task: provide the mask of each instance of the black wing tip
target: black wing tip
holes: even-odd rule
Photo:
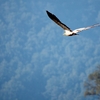
[[[52,19],[53,14],[51,13],[47,10],[46,11],[48,16]]]
[[[49,16],[51,14],[47,9],[46,11]]]
[[[48,13],[48,10],[45,11]]]
[[[46,11],[47,15],[49,12],[47,9]]]
[[[47,10],[46,11],[47,13],[51,13]]]

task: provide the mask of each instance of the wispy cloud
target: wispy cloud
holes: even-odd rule
[[[17,99],[19,100],[23,98],[33,100],[31,99],[37,98],[37,100],[41,98],[45,99],[44,95],[47,96],[47,99],[64,100],[71,98],[74,99],[79,100],[84,97],[82,97],[82,83],[85,79],[87,75],[91,71],[93,70],[93,67],[99,63],[100,55],[99,57],[100,46],[99,44],[100,40],[96,39],[95,43],[91,38],[94,38],[92,37],[87,37],[84,35],[88,34],[94,34],[91,30],[86,33],[85,32],[79,34],[81,35],[74,37],[66,37],[62,36],[63,31],[56,26],[52,21],[50,21],[46,14],[45,10],[49,9],[56,12],[55,8],[56,9],[61,10],[61,8],[58,8],[55,3],[49,2],[43,2],[37,1],[37,2],[33,0],[29,2],[30,1],[18,1],[8,0],[10,1],[3,2],[1,3],[0,12],[1,16],[0,17],[0,81],[1,79],[0,86],[0,99],[5,100]],[[85,22],[89,18],[86,16],[83,18]],[[99,30],[95,32],[98,34]],[[77,25],[73,23],[75,26]],[[67,12],[66,15],[67,17]],[[99,12],[98,15],[99,17]],[[74,15],[73,18],[75,17]],[[69,18],[65,19],[66,20]]]

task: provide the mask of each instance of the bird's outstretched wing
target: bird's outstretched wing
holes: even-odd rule
[[[100,24],[96,24],[94,25],[82,28],[80,28],[73,30],[73,33],[77,33],[83,31],[83,30],[87,30],[94,27],[99,26],[100,26]]]
[[[48,16],[49,16],[50,20],[51,19],[57,24],[65,30],[71,31],[72,33],[72,30],[64,24],[53,14],[48,11],[46,11]]]

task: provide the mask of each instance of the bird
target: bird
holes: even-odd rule
[[[84,30],[87,30],[94,27],[99,26],[100,26],[100,23],[96,24],[95,24],[91,26],[80,28],[73,30],[72,30],[58,19],[55,15],[46,10],[46,12],[49,18],[52,20],[62,28],[64,29],[64,34],[62,35],[66,36],[70,36],[79,35],[78,33]]]

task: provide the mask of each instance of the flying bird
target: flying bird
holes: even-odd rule
[[[89,29],[100,25],[100,24],[96,24],[91,26],[80,28],[73,30],[72,30],[58,19],[56,16],[48,11],[47,12],[46,10],[47,14],[51,20],[52,20],[57,24],[64,29],[64,34],[62,35],[68,36],[79,35],[77,33],[81,32],[81,31]]]

